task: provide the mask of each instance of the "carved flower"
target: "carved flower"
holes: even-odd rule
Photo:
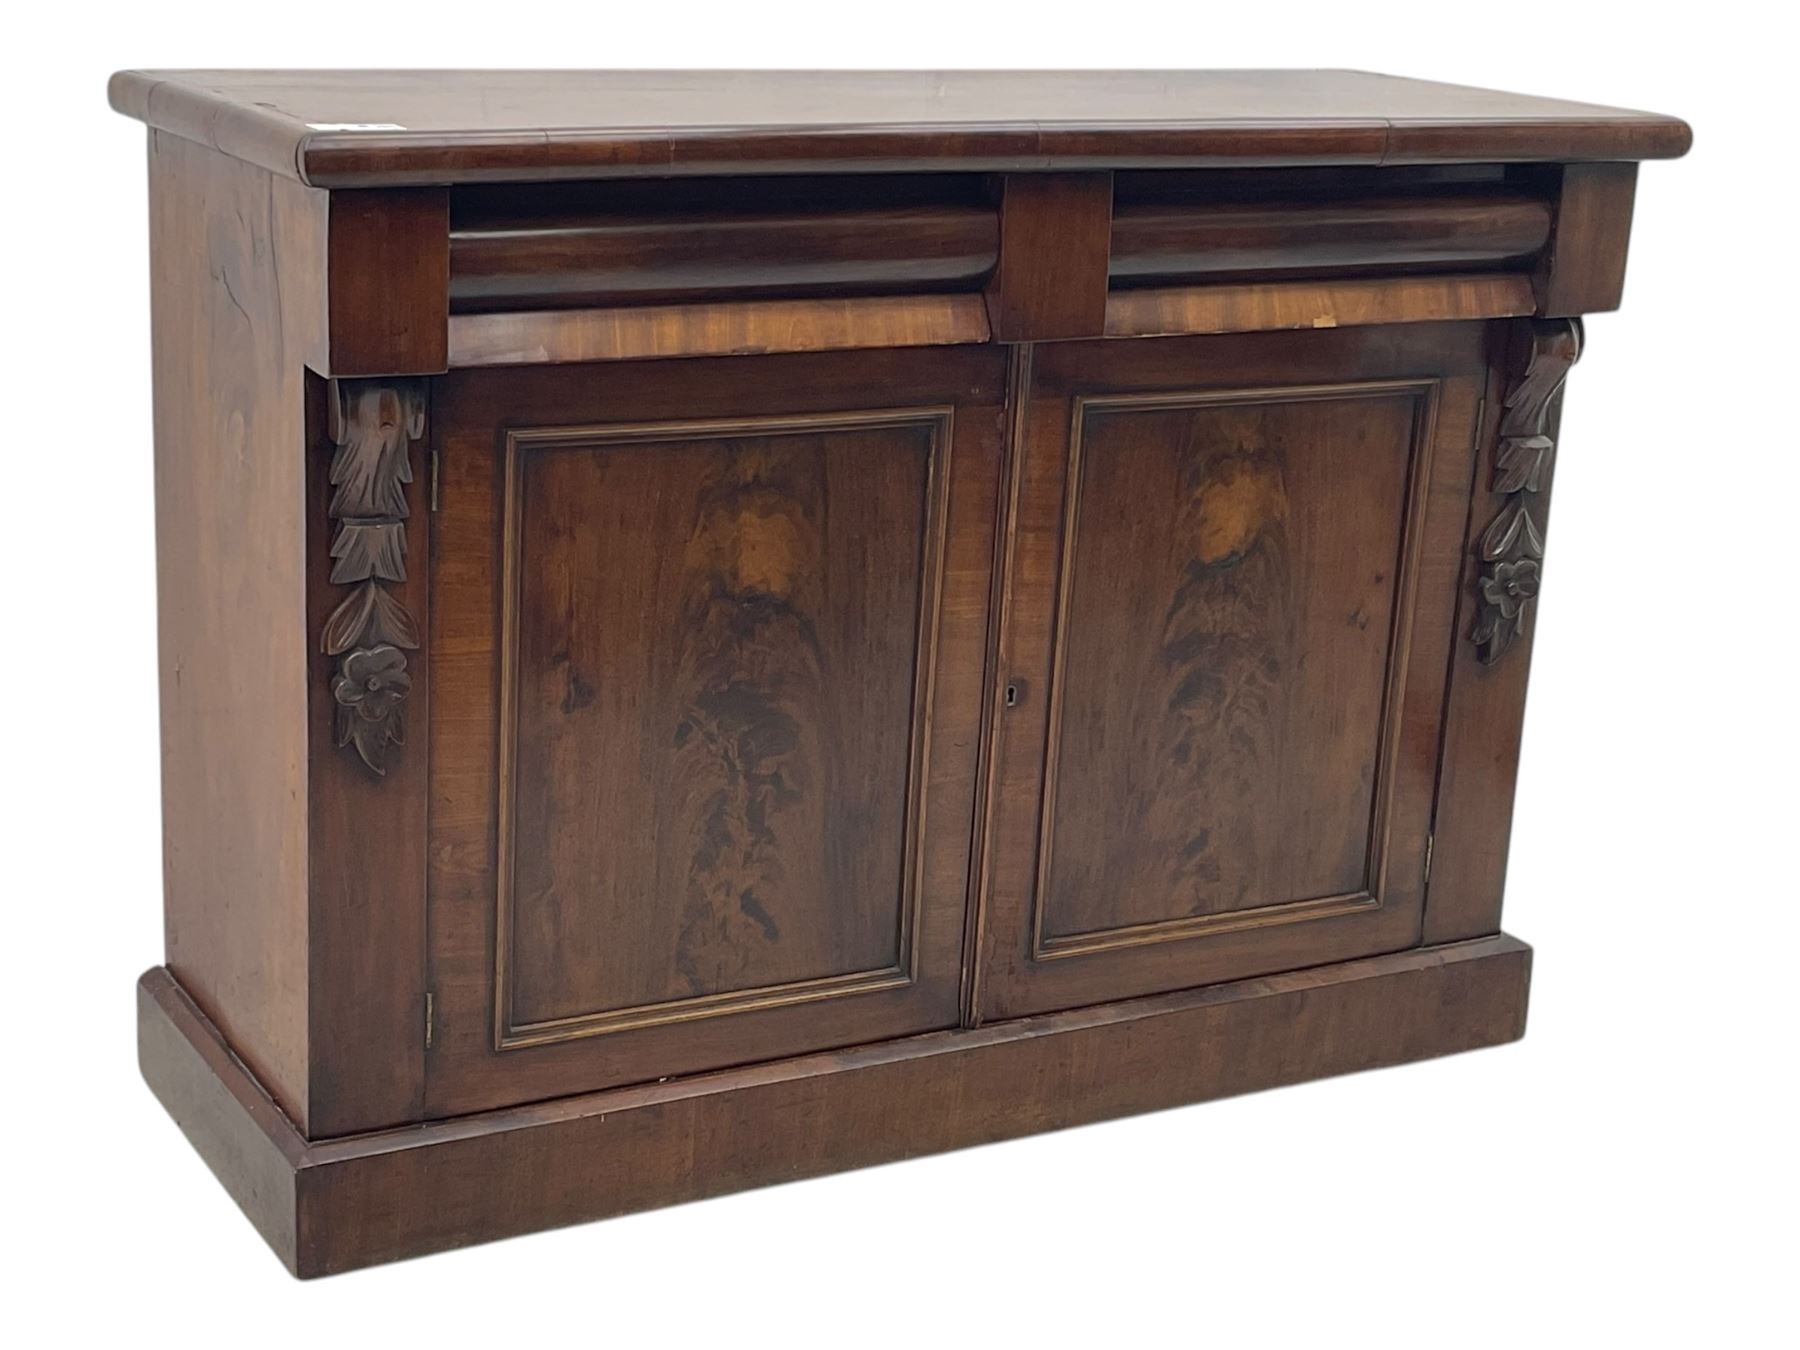
[[[1537,595],[1540,578],[1540,564],[1536,561],[1528,558],[1510,562],[1500,562],[1493,565],[1482,579],[1481,588],[1484,599],[1507,619],[1513,619],[1525,603]]]
[[[382,722],[410,691],[411,681],[403,652],[393,645],[381,644],[370,648],[359,648],[345,656],[331,688],[338,703],[365,721]]]

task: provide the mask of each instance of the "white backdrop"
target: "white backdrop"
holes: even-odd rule
[[[1794,1125],[1795,763],[1795,278],[1787,56],[1766,7],[1728,0],[1664,21],[1617,4],[1499,5],[1292,3],[1236,8],[1161,3],[609,5],[320,3],[304,7],[171,3],[39,8],[30,45],[15,18],[4,170],[8,443],[0,893],[10,951],[4,983],[6,1222],[13,1344],[60,1344],[82,1331],[191,1345],[934,1344],[1758,1345],[1793,1336]],[[1530,1032],[1517,1046],[734,1197],[301,1285],[290,1281],[141,1084],[134,1065],[132,981],[161,955],[144,129],[108,112],[103,84],[115,66],[1350,66],[1675,113],[1696,127],[1691,156],[1643,168],[1624,312],[1594,317],[1567,399],[1505,925],[1538,948]]]

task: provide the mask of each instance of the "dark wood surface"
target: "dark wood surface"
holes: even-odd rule
[[[1486,379],[1485,328],[1471,324],[1123,344],[1048,344],[1038,350],[1015,458],[1000,658],[1004,681],[987,833],[977,1014],[995,1019],[1406,947],[1420,930],[1444,677],[1465,530],[1476,413]]]
[[[681,302],[704,298],[828,294],[902,294],[933,290],[973,289],[992,269],[998,252],[998,219],[992,211],[947,206],[943,209],[810,211],[741,218],[705,214],[674,220],[578,216],[562,222],[534,221],[528,228],[460,228],[451,238],[451,304],[458,312]]]
[[[931,488],[948,470],[948,418],[925,409],[896,419],[755,417],[719,425],[615,427],[509,445],[505,611],[515,628],[502,652],[503,712],[514,732],[501,781],[513,800],[501,868],[511,936],[502,1032],[513,1037],[664,1005],[711,1006],[776,986],[808,986],[854,974],[903,975],[911,737],[921,680],[920,633],[933,630],[942,523]]]
[[[270,1094],[267,1076],[251,1073],[238,1048],[208,1016],[167,966],[147,970],[136,986],[137,1059],[146,1082],[231,1197],[290,1270],[294,1272],[300,1225],[298,1178],[309,1144],[296,1120]]]
[[[1506,189],[1391,197],[1352,197],[1339,200],[1236,200],[1129,204],[1118,208],[1113,217],[1110,273],[1114,284],[1147,285],[1254,274],[1266,277],[1381,272],[1474,271],[1532,257],[1549,238],[1552,212],[1546,199]]]
[[[563,364],[657,358],[753,355],[987,343],[992,335],[981,295],[902,295],[871,298],[819,297],[496,313],[455,314],[449,319],[449,355],[453,368]]]
[[[1192,166],[1620,160],[1678,156],[1691,142],[1685,123],[1654,114],[1352,71],[734,72],[708,71],[125,71],[113,76],[109,97],[120,112],[314,185],[337,187],[681,174],[891,170],[923,167],[1018,171],[1103,166]]]
[[[1638,168],[1634,163],[1572,164],[1553,171],[1557,180],[1557,210],[1553,236],[1536,272],[1539,296],[1538,313],[1547,317],[1564,317],[1616,309],[1622,298]]]
[[[940,174],[778,178],[754,180],[711,179],[459,188],[452,194],[450,303],[457,312],[839,294],[886,295],[978,289],[999,256],[999,218],[995,192],[985,176]]]
[[[1564,383],[1580,350],[1580,325],[1566,321],[1521,321],[1496,334],[1497,363],[1478,460],[1444,721],[1432,882],[1423,931],[1426,941],[1447,941],[1497,930],[1500,923],[1534,630],[1535,597],[1540,583]],[[1491,562],[1483,554],[1496,524],[1515,518],[1521,527]],[[1507,567],[1524,586],[1521,595],[1506,596],[1495,566]],[[1477,640],[1491,622],[1502,641]],[[1514,606],[1510,614],[1497,609],[1494,600]]]
[[[1108,338],[1222,334],[1363,327],[1511,317],[1534,313],[1536,304],[1530,278],[1516,273],[1466,275],[1350,278],[1315,281],[1272,281],[1118,290],[1108,297],[1106,328]]]
[[[152,969],[139,984],[140,1064],[153,1090],[290,1271],[307,1278],[511,1235],[863,1166],[1509,1042],[1524,1031],[1531,951],[1511,937],[1495,937],[962,1032],[943,1033],[493,1112],[355,1139],[307,1144],[264,1096],[164,969]]]
[[[323,348],[325,196],[177,137],[157,133],[150,138],[150,220],[166,961],[290,1115],[309,1120],[308,678],[310,641],[306,618],[305,368]]]
[[[431,586],[429,471],[423,448],[428,392],[424,381],[323,381],[309,380],[307,486],[309,683],[309,954],[315,995],[309,1010],[308,1043],[313,1087],[307,1133],[318,1138],[387,1126],[419,1117],[423,1107],[424,948]],[[405,697],[389,709],[380,691],[356,704],[377,651],[403,664]],[[343,545],[349,532],[392,533],[382,556],[367,560]],[[372,590],[381,612],[364,611],[361,599]],[[354,686],[340,697],[340,680]]]
[[[437,1026],[428,1068],[430,1114],[440,1115],[956,1024],[1003,405],[1003,356],[989,348],[459,373],[440,382],[432,416],[440,466],[433,623],[431,939]]]
[[[1086,402],[1078,413],[1079,459],[1069,470],[1059,661],[1054,677],[1053,781],[1039,887],[1046,941],[1364,889],[1402,546],[1408,529],[1407,486],[1427,391],[1378,383],[1296,398],[1254,392],[1174,405]]]
[[[383,314],[408,306],[399,278],[385,295],[338,285],[367,258],[354,241],[385,233],[379,221],[330,245],[337,215],[325,195],[177,137],[155,135],[150,166],[163,757],[166,959],[295,1121],[323,1136],[415,1119],[422,1108],[424,757],[417,753],[378,789],[337,744],[332,666],[320,647],[327,620],[348,592],[331,581],[335,529],[325,384],[306,373],[331,369],[331,334],[367,303]],[[413,531],[410,578],[398,588],[421,621],[429,569],[425,532]],[[420,653],[410,671],[422,729],[425,675]]]
[[[762,213],[643,215],[605,211],[460,223],[450,235],[450,307],[456,313],[642,305],[778,295],[886,295],[974,290],[992,274],[999,257],[1000,223],[997,209],[946,204],[897,209],[812,208]],[[1532,259],[1550,238],[1552,203],[1545,198],[1500,191],[1413,198],[1361,198],[1313,203],[1238,201],[1124,206],[1112,215],[1109,277],[1118,286],[1164,285],[1227,278],[1493,270]],[[1053,244],[1068,249],[1074,221],[1070,212],[1054,208],[1046,214],[1058,230]],[[1072,314],[1092,313],[1098,302],[1078,292]],[[1035,293],[1023,277],[1013,285],[1020,297]],[[1072,336],[1095,336],[1094,327],[1079,328]],[[1105,225],[1091,229],[1104,248]],[[1020,182],[1055,181],[1054,174]]]
[[[290,1266],[307,1275],[765,1182],[1509,1039],[1522,1031],[1528,950],[1497,934],[1563,380],[1581,347],[1579,316],[1620,301],[1639,159],[1682,154],[1690,135],[1675,119],[1350,72],[1066,73],[124,72],[114,105],[149,122],[167,959],[142,985],[142,1062],[157,1093]]]
[[[1010,342],[1098,336],[1104,329],[1112,199],[1111,175],[1105,174],[1010,175],[1005,181],[1000,207],[1000,244],[998,260],[985,290],[990,326],[997,341]]]
[[[330,374],[346,376],[435,373],[447,368],[448,196],[442,189],[405,189],[390,191],[330,193],[328,234],[330,287]]]

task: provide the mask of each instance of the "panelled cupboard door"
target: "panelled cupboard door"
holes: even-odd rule
[[[1470,324],[1046,345],[1035,349],[1010,485],[1011,518],[1001,600],[1001,662],[974,1013],[993,1020],[1301,967],[1412,946],[1420,933],[1441,715],[1476,442],[1488,377],[1487,330]]]
[[[429,1114],[443,1115],[899,1036],[957,1024],[1004,414],[1005,356],[994,349],[944,349],[455,372],[434,383],[432,417],[438,500],[433,526]]]

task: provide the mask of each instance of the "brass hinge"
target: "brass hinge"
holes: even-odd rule
[[[1425,844],[1423,870],[1424,874],[1423,880],[1428,883],[1431,875],[1434,841],[1435,835],[1428,835]]]
[[[434,1022],[434,994],[430,991],[426,991],[424,995],[424,1011],[425,1015],[424,1042],[425,1049],[430,1050],[433,1044]]]
[[[439,505],[439,452],[435,446],[430,449],[429,470],[429,508],[431,512],[437,512]]]

